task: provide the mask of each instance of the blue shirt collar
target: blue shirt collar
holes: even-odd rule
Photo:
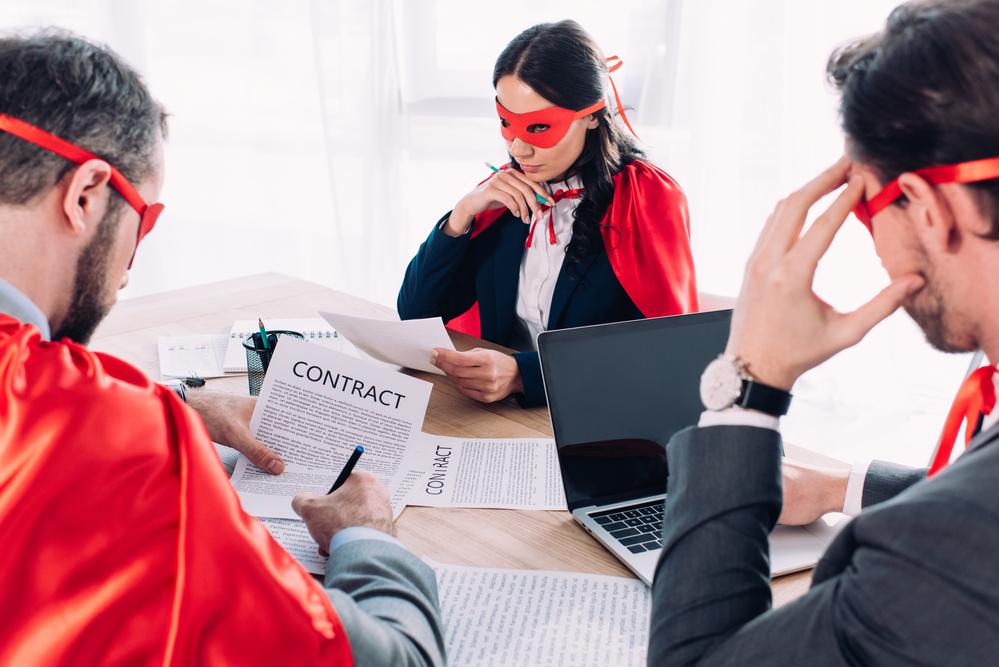
[[[44,313],[26,296],[7,281],[0,279],[0,312],[9,315],[22,322],[33,325],[40,331],[43,339],[48,340],[51,336],[50,326]]]

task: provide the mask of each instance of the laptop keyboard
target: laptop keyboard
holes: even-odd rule
[[[630,551],[635,554],[662,549],[662,519],[664,508],[664,501],[656,501],[650,503],[588,514],[613,537]]]

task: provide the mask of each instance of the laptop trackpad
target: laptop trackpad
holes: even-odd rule
[[[813,524],[801,527],[777,526],[772,532],[770,537],[772,574],[776,576],[809,568],[815,565],[841,527],[848,523],[848,518],[840,514],[829,514]]]

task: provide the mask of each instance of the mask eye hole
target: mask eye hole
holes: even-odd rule
[[[509,123],[506,119],[501,117],[500,119],[501,125],[502,127],[506,128],[511,127]]]
[[[550,129],[550,126],[546,124],[533,124],[527,127],[527,133],[542,133]]]

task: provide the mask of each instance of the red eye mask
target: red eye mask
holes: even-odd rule
[[[528,113],[514,114],[501,105],[497,98],[496,108],[501,121],[501,133],[505,140],[512,141],[517,138],[538,148],[546,149],[555,146],[566,134],[575,120],[589,115],[605,107],[606,103],[604,100],[578,111],[555,106]]]
[[[949,165],[931,167],[915,170],[914,173],[933,185],[949,183],[972,183],[999,178],[999,157],[989,158]],[[854,210],[855,215],[868,229],[873,236],[872,218],[903,196],[897,177],[869,200],[860,202]]]

